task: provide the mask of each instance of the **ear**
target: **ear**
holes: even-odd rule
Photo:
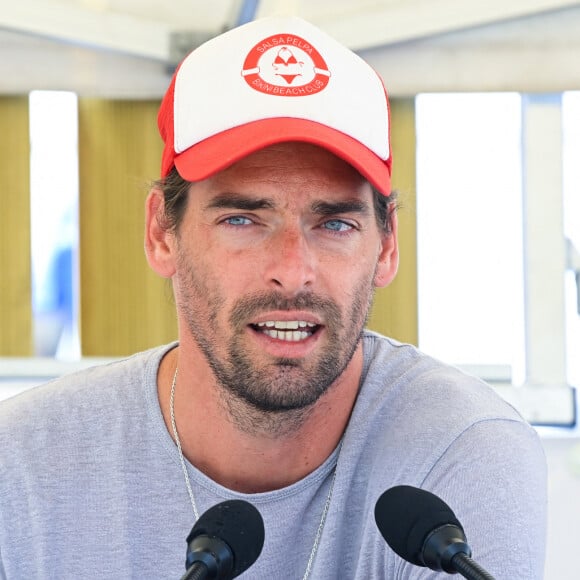
[[[159,275],[166,278],[170,278],[175,273],[174,240],[174,234],[166,229],[161,222],[164,208],[164,199],[162,190],[154,188],[149,194],[146,201],[146,208],[145,239],[144,243],[146,256],[150,267]]]
[[[391,217],[391,231],[382,233],[381,248],[374,280],[375,287],[384,287],[391,283],[395,277],[397,272],[399,261],[398,240],[397,236],[398,228],[398,222],[396,212]]]

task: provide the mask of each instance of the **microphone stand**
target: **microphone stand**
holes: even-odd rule
[[[205,580],[208,576],[209,568],[202,562],[196,560],[189,568],[182,577],[181,580]]]
[[[494,580],[496,579],[466,554],[462,552],[458,552],[451,560],[451,566],[466,579],[471,580]]]

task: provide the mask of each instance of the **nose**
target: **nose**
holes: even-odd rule
[[[265,271],[265,280],[269,287],[273,287],[277,290],[289,296],[293,296],[310,288],[314,281],[316,259],[313,249],[309,245],[304,233],[299,227],[287,227],[275,235],[270,241],[267,258],[267,265]]]

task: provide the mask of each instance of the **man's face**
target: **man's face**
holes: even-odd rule
[[[396,240],[380,232],[374,215],[371,185],[352,167],[325,150],[306,144],[286,143],[258,151],[216,175],[191,187],[187,209],[176,236],[174,285],[180,325],[198,345],[226,396],[245,401],[258,410],[275,412],[309,407],[327,391],[349,364],[359,344],[375,285],[389,283],[396,270]]]

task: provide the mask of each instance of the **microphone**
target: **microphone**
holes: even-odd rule
[[[375,506],[375,521],[382,535],[392,550],[405,560],[413,564],[452,574],[457,572],[469,580],[495,580],[492,576],[471,559],[471,549],[467,543],[463,528],[452,510],[442,499],[428,491],[410,486],[400,485],[389,489],[382,494]]]
[[[187,538],[186,572],[180,580],[230,580],[238,576],[250,567],[260,555],[264,541],[264,525],[261,515],[252,504],[241,500],[228,500],[213,506],[203,514],[195,524]]]

